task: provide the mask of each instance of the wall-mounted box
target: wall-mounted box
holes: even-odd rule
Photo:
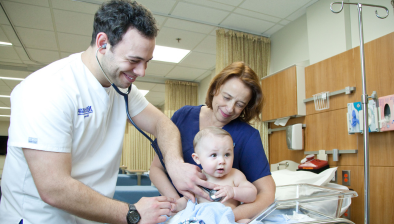
[[[302,127],[304,126],[301,124],[295,124],[286,127],[286,140],[288,149],[293,150],[303,150],[304,148],[304,133]]]
[[[348,103],[347,106],[348,106],[347,121],[348,133],[350,134],[359,133],[363,133],[363,120],[364,122],[363,115],[363,110],[361,102],[356,102],[352,103]],[[377,106],[375,100],[372,99],[368,101],[368,128],[369,132],[379,132],[379,127],[378,118],[379,116]]]
[[[266,77],[261,80],[264,99],[264,104],[262,114],[262,121],[272,121],[280,118],[292,116],[306,116],[306,109],[304,101],[305,97],[305,67],[296,65]]]
[[[394,95],[389,95],[387,96],[379,97],[379,107],[380,121],[381,123],[380,128],[381,126],[381,131],[389,131],[394,130]]]

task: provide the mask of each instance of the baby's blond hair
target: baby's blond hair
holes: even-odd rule
[[[196,148],[198,144],[201,140],[202,138],[210,135],[215,136],[220,136],[225,137],[223,136],[228,136],[232,139],[230,134],[225,130],[221,128],[212,126],[208,127],[207,127],[201,130],[196,134],[194,139],[193,141],[194,151],[196,151]]]

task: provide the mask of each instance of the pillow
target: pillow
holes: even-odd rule
[[[327,185],[334,176],[337,169],[337,167],[333,167],[335,168],[330,168],[318,174],[313,173],[308,171],[300,171],[280,170],[272,172],[272,176],[276,184],[276,186],[280,186],[294,184],[310,184],[320,186]]]

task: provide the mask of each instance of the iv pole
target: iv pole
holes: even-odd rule
[[[361,97],[362,106],[363,110],[363,125],[364,155],[364,223],[368,224],[370,216],[369,215],[369,145],[368,112],[368,98],[369,98],[366,92],[365,65],[363,32],[362,13],[362,6],[368,6],[373,7],[382,8],[386,10],[386,16],[382,17],[378,15],[377,9],[375,12],[376,16],[381,19],[385,19],[388,16],[389,12],[387,8],[383,6],[369,4],[357,3],[335,2],[330,3],[330,8],[333,13],[340,13],[343,9],[343,5],[346,4],[353,5],[357,5],[358,11],[359,34],[360,40],[360,53],[362,76],[362,81],[363,93]],[[341,7],[339,11],[335,11],[331,8],[333,4],[341,4]]]

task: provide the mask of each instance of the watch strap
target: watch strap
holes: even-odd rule
[[[127,219],[127,223],[130,224],[134,224],[139,223],[139,222],[141,218],[139,213],[134,204],[129,204],[129,211],[128,211],[126,219]],[[133,214],[138,216],[137,220],[133,221],[132,221],[128,218],[131,218],[130,215],[133,216]]]
[[[137,210],[134,204],[129,204],[129,211],[137,211]]]

